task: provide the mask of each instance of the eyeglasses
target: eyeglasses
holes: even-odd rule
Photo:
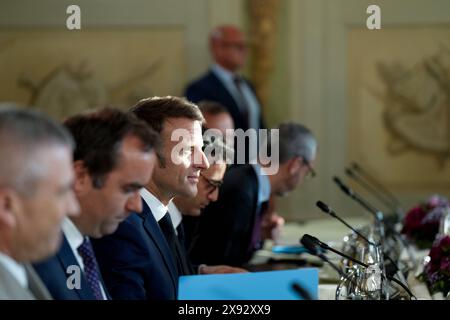
[[[310,164],[310,162],[304,159],[303,160],[304,164],[308,167],[309,170],[305,177],[309,179],[312,178],[314,178],[317,174],[313,167]]]
[[[200,172],[200,176],[207,182],[211,189],[212,190],[208,192],[213,192],[216,188],[220,188],[220,187],[223,183],[223,181],[221,180],[216,180],[210,179],[206,177],[201,173]]]

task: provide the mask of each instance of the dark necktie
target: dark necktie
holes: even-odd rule
[[[233,77],[233,81],[236,87],[238,95],[237,99],[238,99],[237,103],[240,109],[240,111],[248,129],[249,128],[251,127],[249,115],[249,107],[241,86],[243,82],[242,78],[238,76]]]
[[[176,262],[179,275],[187,275],[191,274],[188,261],[184,250],[182,250],[181,245],[177,236],[174,229],[172,221],[168,212],[167,212],[162,219],[158,221],[158,223],[162,231],[171,250],[173,256]]]
[[[255,219],[250,246],[249,251],[252,253],[257,250],[261,249],[262,245],[261,228],[262,217],[267,209],[270,201],[266,201],[260,204],[260,206],[256,213]]]
[[[86,279],[90,286],[94,295],[97,300],[104,300],[103,296],[101,292],[100,281],[100,274],[98,266],[93,250],[92,246],[88,238],[85,238],[83,242],[77,249],[77,250],[81,257],[83,261],[84,265],[84,271]]]
[[[187,253],[187,248],[186,237],[183,225],[183,223],[180,223],[176,229],[177,231],[177,238],[178,238],[182,254],[185,258],[185,262],[187,265],[188,270],[189,268],[189,274],[194,274],[196,273]]]

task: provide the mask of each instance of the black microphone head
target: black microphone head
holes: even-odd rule
[[[354,175],[353,171],[349,168],[345,168],[345,172],[348,176],[353,177],[354,177]]]
[[[306,300],[313,300],[310,294],[303,286],[298,283],[294,283],[293,282],[292,287],[297,293],[300,297]]]
[[[334,214],[333,210],[327,205],[323,202],[321,201],[317,201],[316,204],[316,206],[320,208],[323,212],[327,213],[333,216]]]
[[[336,184],[340,187],[343,192],[350,196],[353,196],[353,191],[342,182],[338,177],[334,176],[333,179]]]
[[[307,234],[304,234],[300,240],[300,243],[308,250],[310,254],[314,255],[318,255],[319,251],[317,247],[318,247],[318,245],[315,240],[315,238]]]
[[[343,187],[343,184],[339,177],[335,176],[334,175],[333,180],[337,185],[341,187],[342,185]]]

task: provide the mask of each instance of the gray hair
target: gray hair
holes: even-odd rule
[[[72,137],[68,131],[55,121],[36,111],[22,109],[11,103],[4,103],[0,105],[0,148],[1,152],[0,161],[0,187],[10,187],[23,194],[28,194],[33,193],[36,183],[39,178],[47,173],[44,163],[38,163],[38,154],[44,146],[66,146],[73,150],[74,144]]]
[[[279,125],[277,129],[279,130],[279,139],[278,143],[279,151],[279,163],[281,164],[295,157],[301,157],[308,162],[312,161],[315,157],[317,146],[317,141],[313,134],[308,128],[301,124],[291,122],[287,122]],[[269,138],[269,144],[271,143]]]

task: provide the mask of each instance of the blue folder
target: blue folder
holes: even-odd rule
[[[318,268],[302,268],[302,269],[232,274],[197,275],[189,276],[182,276],[179,280],[179,290],[178,299],[181,300],[298,300],[304,298],[295,291],[292,287],[294,282],[308,292],[312,299],[318,299]]]
[[[297,245],[278,245],[272,247],[272,251],[273,253],[286,254],[298,254],[307,253],[308,251],[305,247]]]

